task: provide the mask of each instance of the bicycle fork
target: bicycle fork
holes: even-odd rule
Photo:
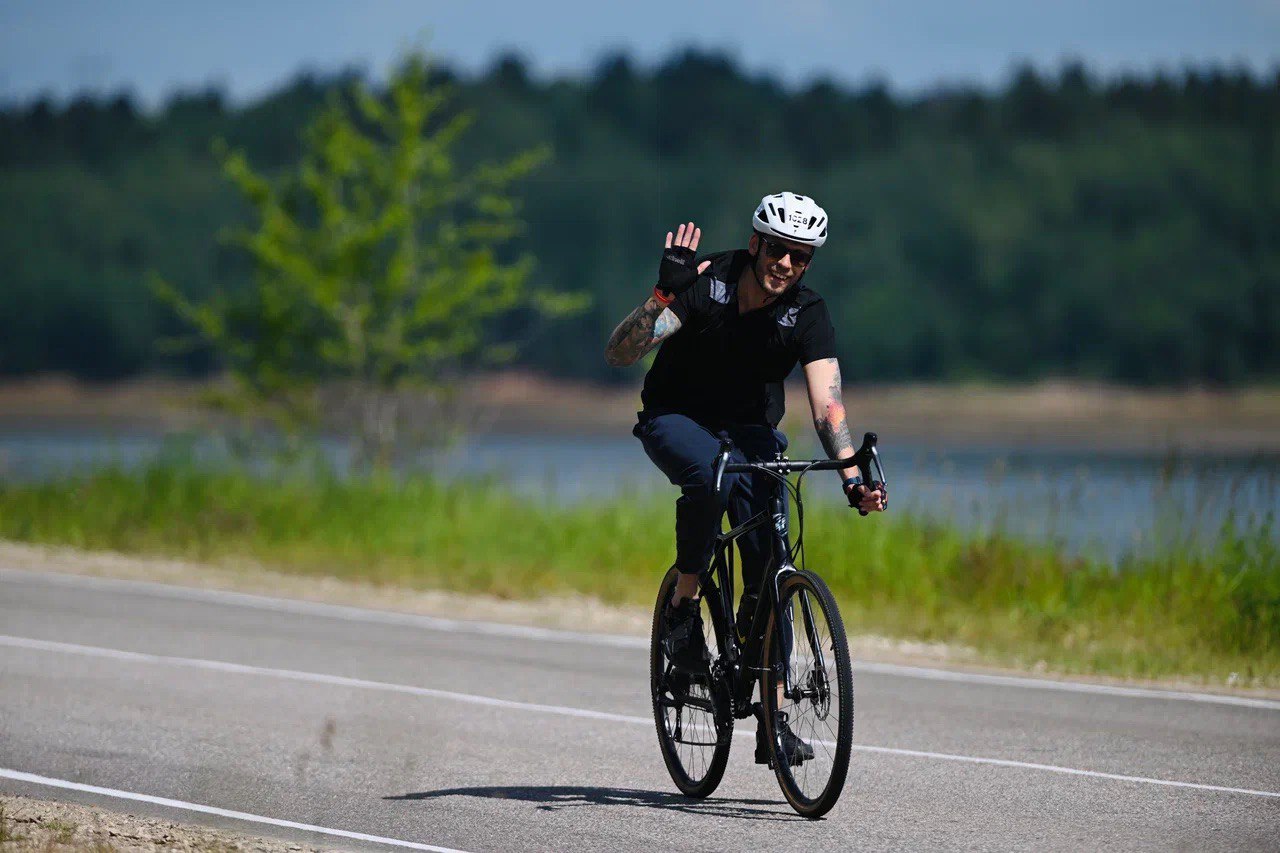
[[[776,665],[780,671],[781,682],[788,697],[797,701],[803,697],[804,688],[797,683],[795,692],[790,689],[792,656],[795,639],[792,631],[782,629],[791,624],[790,605],[784,605],[780,587],[788,574],[797,570],[790,560],[789,519],[779,491],[774,493],[771,503],[771,510],[777,535],[774,539],[776,564],[782,567],[772,576],[773,588],[773,604],[776,623],[779,627],[779,660]],[[809,598],[801,593],[799,599],[806,637],[813,656],[812,670],[816,673],[826,673],[826,662]],[[814,684],[814,690],[820,694],[825,690],[825,685]],[[765,666],[774,666],[773,662],[765,662]]]

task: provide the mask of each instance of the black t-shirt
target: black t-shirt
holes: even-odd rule
[[[681,322],[681,329],[663,342],[645,379],[642,397],[645,412],[652,414],[674,412],[685,414],[704,424],[750,423],[778,425],[784,413],[783,381],[796,365],[836,356],[833,324],[823,298],[802,284],[793,285],[780,299],[762,308],[740,315],[737,296],[737,278],[752,260],[745,250],[710,255],[711,266],[699,277],[693,287],[677,296],[669,307]]]

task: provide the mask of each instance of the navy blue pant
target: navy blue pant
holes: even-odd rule
[[[761,510],[767,510],[773,489],[771,477],[760,474],[724,474],[720,496],[715,495],[714,468],[722,436],[733,442],[732,462],[770,460],[788,444],[785,434],[767,425],[730,425],[712,429],[682,414],[641,414],[633,433],[640,439],[648,456],[682,493],[676,502],[676,567],[681,573],[698,574],[708,568],[716,536],[720,531],[720,520],[726,509],[733,527],[746,521]],[[771,555],[771,530],[766,525],[737,540],[741,554],[744,591],[755,590]]]

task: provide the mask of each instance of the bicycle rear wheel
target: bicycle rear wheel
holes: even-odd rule
[[[677,572],[672,567],[661,584],[653,616],[651,639],[651,691],[657,734],[664,762],[678,789],[688,796],[702,798],[710,795],[720,783],[726,767],[732,739],[733,719],[727,687],[716,664],[722,647],[717,638],[722,637],[726,623],[718,595],[703,596],[701,606],[705,639],[712,659],[709,672],[703,675],[689,675],[673,669],[662,647],[662,616],[676,582]]]
[[[775,774],[786,799],[799,814],[814,819],[829,811],[839,798],[846,779],[851,752],[854,715],[852,675],[845,631],[835,600],[822,578],[808,571],[789,572],[780,585],[780,597],[791,640],[789,678],[778,696],[785,632],[776,623],[776,615],[770,617],[761,659],[771,662],[761,677],[761,693]],[[783,734],[783,721],[797,737],[812,750],[812,757],[805,757],[805,748]]]

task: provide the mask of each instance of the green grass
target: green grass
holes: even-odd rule
[[[56,843],[66,845],[72,843],[78,826],[77,824],[55,818],[51,818],[42,822],[42,828],[53,836],[51,840]]]
[[[650,604],[659,576],[673,557],[673,513],[668,496],[632,496],[568,507],[529,500],[487,483],[445,484],[425,478],[344,480],[324,475],[255,476],[238,470],[211,471],[169,461],[135,472],[105,471],[81,479],[29,485],[0,485],[0,537],[14,540],[180,557],[213,562],[250,558],[279,570],[387,584],[524,598],[578,592],[616,603]],[[1065,555],[1052,547],[966,533],[899,512],[862,520],[836,508],[812,507],[806,513],[808,563],[826,578],[840,600],[849,631],[971,646],[992,663],[1031,667],[1042,661],[1049,670],[1146,678],[1180,677],[1220,684],[1280,687],[1280,551],[1269,525],[1241,531],[1227,525],[1211,547],[1129,560],[1118,566]]]

